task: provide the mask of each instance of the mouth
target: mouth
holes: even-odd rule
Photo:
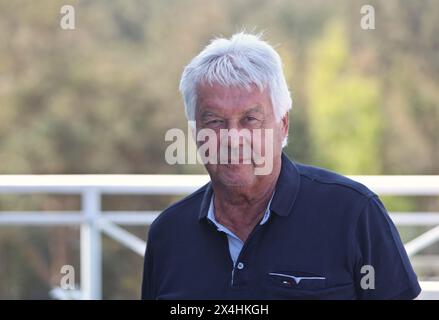
[[[245,162],[250,163],[252,162],[251,158],[247,157],[240,157],[236,158],[232,157],[228,157],[228,163],[232,163],[232,161],[240,163],[240,164]]]
[[[239,166],[252,165],[252,164],[251,160],[239,159],[238,163],[237,161],[233,162],[229,161],[227,163],[221,164],[219,165],[230,166]]]

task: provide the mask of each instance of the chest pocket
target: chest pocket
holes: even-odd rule
[[[353,283],[334,286],[328,286],[326,277],[320,275],[316,275],[303,272],[271,272],[267,274],[266,281],[268,299],[289,300],[322,300],[355,299],[356,295],[355,291],[355,287]]]

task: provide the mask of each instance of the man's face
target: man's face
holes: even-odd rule
[[[276,122],[270,97],[267,90],[260,92],[256,86],[252,86],[250,90],[237,87],[225,87],[217,84],[211,85],[203,84],[198,86],[197,91],[198,96],[196,114],[196,128],[197,134],[203,129],[212,129],[215,133],[217,152],[217,164],[207,163],[206,168],[213,179],[225,185],[232,186],[246,186],[255,184],[262,176],[255,174],[255,168],[267,166],[266,162],[280,160],[282,149],[282,142],[288,131],[288,116],[286,115],[280,122]],[[242,136],[238,139],[221,139],[220,130],[234,130]],[[227,150],[228,158],[227,163],[220,162],[220,153]],[[239,152],[239,163],[233,163],[230,155],[237,152]],[[255,153],[262,157],[264,164],[254,158]],[[272,174],[270,169],[266,174]],[[269,148],[272,148],[272,152],[268,152]],[[250,154],[244,150],[251,150]],[[249,139],[247,133],[251,134]]]

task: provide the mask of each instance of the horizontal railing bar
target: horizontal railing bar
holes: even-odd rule
[[[153,195],[162,194],[186,194],[192,192],[209,181],[209,175],[95,175],[1,175],[0,184],[0,193],[81,193],[88,187],[98,188],[102,194],[149,194]],[[439,175],[388,175],[366,176],[357,175],[349,177],[367,186],[379,195],[405,195],[409,196],[426,195],[439,195]]]
[[[125,187],[113,186],[95,186],[101,194],[112,195],[182,195],[189,194],[201,187],[201,186],[196,186],[180,186],[168,187],[130,186]],[[68,195],[81,195],[86,189],[85,187],[63,186],[43,186],[39,187],[35,186],[12,186],[8,187],[0,187],[0,194],[16,195],[31,194],[45,194]]]
[[[0,225],[15,225],[19,226],[32,225],[51,226],[56,225],[79,225],[87,221],[80,211],[76,211],[48,212],[14,212],[16,211],[2,213],[0,210]]]
[[[0,211],[0,225],[63,225],[80,225],[86,221],[81,211],[4,211]],[[146,225],[150,225],[155,218],[159,215],[160,211],[140,211],[136,213],[138,211],[104,211],[101,216],[111,222],[123,225],[137,225],[141,226]]]
[[[10,224],[79,224],[85,221],[81,216],[82,211],[0,211],[0,225]],[[162,211],[102,211],[102,215],[107,219],[115,223],[125,225],[150,225]],[[391,212],[390,215],[395,224],[401,226],[415,225],[422,226],[426,226],[439,225],[439,212]]]
[[[102,213],[102,217],[103,217],[114,223],[125,225],[149,225],[157,218],[161,211],[144,211],[140,213],[133,213],[133,211],[105,211]]]
[[[371,190],[380,195],[418,196],[423,195],[439,195],[439,175],[364,175],[362,176],[348,176],[348,177],[365,185],[371,189]]]
[[[422,291],[430,291],[439,292],[439,281],[419,281],[419,283],[421,287]]]
[[[389,212],[390,216],[392,220],[396,225],[401,226],[416,226],[414,225],[422,226],[426,226],[439,225],[439,212]]]
[[[40,192],[59,193],[82,193],[84,189],[92,187],[97,188],[103,193],[112,194],[149,194],[153,195],[158,194],[183,194],[192,192],[209,181],[209,175],[1,175],[0,184],[0,193],[31,193]]]

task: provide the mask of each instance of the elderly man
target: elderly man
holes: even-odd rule
[[[219,153],[247,144],[260,151],[259,159],[265,155],[264,163],[254,161],[256,153],[251,153],[250,161],[244,162],[243,152],[239,153],[238,162],[207,162],[205,166],[212,181],[187,197],[166,209],[151,225],[145,258],[142,298],[147,299],[414,299],[420,292],[420,287],[397,231],[378,196],[361,184],[328,170],[300,164],[291,160],[282,152],[288,133],[288,113],[292,102],[282,69],[281,59],[274,49],[257,35],[238,33],[230,39],[215,39],[184,69],[180,85],[187,118],[196,122],[195,132],[207,129],[217,134],[218,142],[221,130],[250,131],[262,130],[262,136],[252,136],[251,142],[238,135],[238,142],[222,141],[217,144]],[[270,170],[264,174],[256,174],[256,169],[268,163]],[[267,143],[267,131],[271,135]]]

